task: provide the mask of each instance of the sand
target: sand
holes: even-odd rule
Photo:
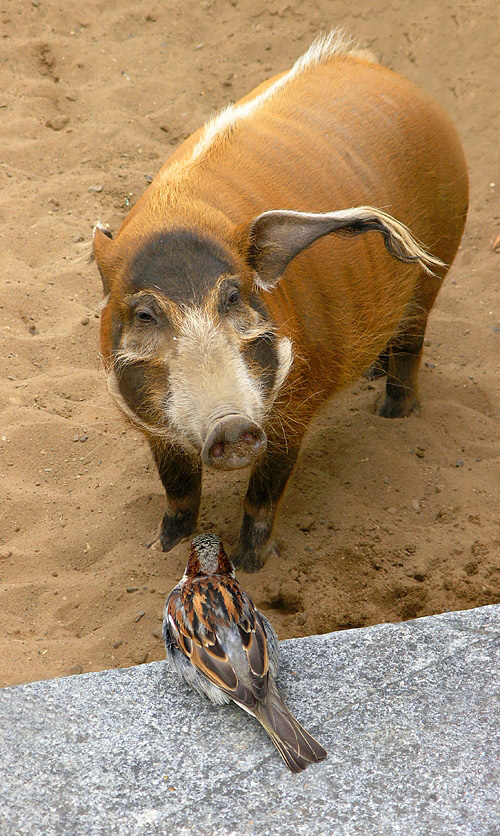
[[[500,601],[500,533],[498,507],[500,476],[500,329],[499,280],[500,254],[490,246],[500,230],[498,147],[500,52],[496,0],[357,4],[339,0],[208,0],[193,3],[120,0],[113,3],[36,1],[4,4],[0,13],[0,115],[3,151],[0,166],[1,274],[0,337],[6,372],[1,377],[0,685],[153,661],[165,657],[160,633],[163,599],[182,573],[189,545],[182,542],[169,554],[147,549],[164,509],[163,491],[144,440],[119,416],[107,392],[98,350],[100,278],[87,258],[93,224],[99,218],[114,230],[173,148],[221,106],[240,97],[265,78],[288,67],[318,33],[338,24],[361,36],[383,62],[422,86],[447,108],[460,130],[471,173],[471,210],[462,246],[430,319],[421,374],[422,412],[406,420],[386,421],[373,412],[384,382],[361,382],[323,409],[311,428],[284,502],[276,533],[282,551],[258,574],[241,576],[247,590],[285,638],[472,607]],[[247,473],[206,477],[199,530],[219,531],[227,544],[235,542]]]

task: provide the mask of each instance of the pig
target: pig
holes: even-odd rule
[[[115,237],[99,222],[94,231],[94,255],[104,288],[100,341],[110,392],[129,422],[146,435],[168,502],[157,536],[164,552],[195,531],[200,503],[203,467],[223,471],[251,467],[242,523],[232,558],[245,571],[259,570],[273,546],[275,516],[311,419],[320,405],[368,371],[388,375],[380,416],[400,419],[419,409],[417,377],[428,314],[460,243],[468,206],[468,173],[456,129],[442,108],[410,82],[377,63],[372,56],[334,32],[317,40],[291,69],[267,81],[205,125],[176,149],[123,221]]]

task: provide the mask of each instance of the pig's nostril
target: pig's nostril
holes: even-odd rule
[[[260,439],[251,432],[245,432],[241,437],[242,441],[250,446],[255,447],[260,444]]]
[[[220,442],[219,442],[212,446],[210,453],[213,458],[220,458],[224,453],[224,443]]]
[[[220,418],[210,426],[207,435],[202,451],[202,460],[205,465],[219,470],[227,470],[238,469],[249,465],[264,452],[267,443],[265,433],[259,426],[244,415],[236,414],[231,414]]]

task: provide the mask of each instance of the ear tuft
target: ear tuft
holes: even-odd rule
[[[94,226],[93,233],[93,238],[95,238],[96,232],[98,230],[104,234],[104,235],[110,239],[113,239],[113,236],[110,230],[103,224],[99,221],[98,220]]]
[[[334,233],[343,236],[355,236],[372,230],[382,234],[385,245],[391,256],[400,261],[417,263],[423,270],[432,275],[432,268],[443,268],[443,262],[429,254],[413,236],[405,225],[380,209],[368,206],[361,206],[327,213],[312,213],[287,210],[275,210],[264,212],[252,221],[246,231],[247,242],[246,257],[249,265],[256,274],[255,282],[260,289],[269,290],[276,285],[292,259],[319,238]]]
[[[111,242],[113,238],[112,234],[102,223],[98,222],[94,225],[93,236],[93,257],[97,264],[101,277],[105,296],[109,294],[111,289],[112,273],[111,254],[112,256],[113,245]]]

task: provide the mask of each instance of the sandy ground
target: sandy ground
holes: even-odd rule
[[[288,67],[318,33],[339,24],[362,36],[384,63],[419,83],[450,111],[461,133],[471,174],[471,211],[462,247],[430,320],[421,377],[422,413],[406,420],[386,421],[371,411],[383,384],[362,382],[324,409],[311,428],[283,506],[276,534],[283,550],[257,575],[243,577],[245,586],[283,638],[401,619],[500,601],[500,537],[498,501],[500,469],[499,358],[500,354],[499,257],[490,246],[500,228],[498,146],[500,54],[496,0],[419,3],[407,1],[351,4],[343,0],[205,0],[193,3],[120,0],[66,4],[58,0],[3,1],[0,14],[0,118],[2,135],[0,171],[1,271],[0,338],[6,373],[1,378],[0,681],[2,685],[67,674],[130,665],[164,658],[159,622],[165,596],[181,574],[189,547],[184,542],[167,555],[146,548],[163,512],[162,489],[144,441],[125,425],[109,399],[98,361],[98,306],[102,292],[97,270],[86,261],[93,223],[99,218],[115,228],[174,146],[225,103],[235,100],[269,75]],[[246,474],[206,477],[200,529],[219,531],[229,544],[237,536]]]

